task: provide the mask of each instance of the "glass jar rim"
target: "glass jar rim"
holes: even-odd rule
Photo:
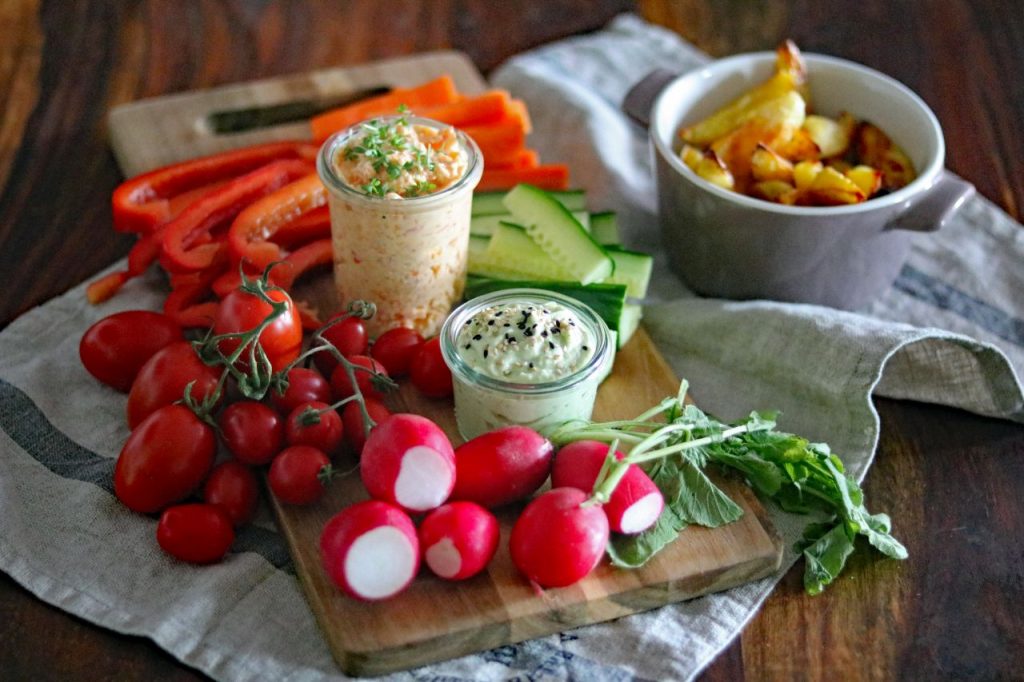
[[[478,183],[483,171],[482,153],[472,138],[453,126],[432,119],[410,115],[371,117],[330,136],[321,146],[317,155],[316,164],[319,177],[329,191],[339,193],[350,199],[376,206],[383,204],[406,206],[411,209],[425,208],[432,204],[442,202],[468,185],[472,190]],[[436,129],[453,128],[458,141],[469,157],[465,172],[452,184],[439,191],[414,197],[393,198],[373,196],[347,184],[337,172],[333,161],[337,153],[348,140],[370,122],[391,123],[403,118],[410,124],[421,125]]]
[[[495,291],[472,299],[464,303],[449,315],[442,328],[440,336],[440,347],[443,358],[454,375],[476,386],[521,396],[541,396],[565,390],[585,381],[599,371],[606,362],[611,345],[611,332],[602,318],[591,308],[575,298],[550,290],[531,288],[515,288]],[[532,384],[512,382],[492,377],[473,368],[459,355],[456,341],[459,331],[468,319],[486,307],[503,302],[522,302],[543,304],[548,301],[555,301],[569,309],[584,323],[594,336],[595,342],[594,353],[585,365],[572,373],[554,380]]]

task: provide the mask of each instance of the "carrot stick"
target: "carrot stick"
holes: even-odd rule
[[[524,148],[519,150],[517,154],[510,160],[502,162],[493,162],[489,160],[485,160],[487,170],[510,170],[535,168],[540,165],[539,154],[533,149]]]
[[[411,108],[425,108],[454,102],[460,97],[450,76],[446,75],[412,88],[396,88],[390,92],[324,113],[311,119],[310,123],[314,138],[317,142],[321,142],[334,133],[368,118],[396,113],[399,106],[403,104]]]
[[[465,98],[455,102],[429,107],[410,107],[412,114],[446,123],[458,127],[482,125],[497,121],[517,113],[507,92],[502,90],[493,90],[478,96]]]
[[[511,116],[520,120],[524,131],[527,135],[532,132],[532,123],[525,102],[518,99],[510,100],[508,111]]]
[[[467,126],[460,129],[477,143],[485,159],[485,163],[506,164],[513,162],[525,145],[525,133],[520,123],[515,121],[503,120],[503,122],[494,124],[478,126]]]
[[[567,165],[563,164],[551,164],[541,165],[534,168],[516,169],[491,169],[487,167],[485,161],[485,168],[480,182],[475,191],[487,191],[509,189],[520,183],[528,183],[547,190],[564,190],[568,188],[569,172]]]

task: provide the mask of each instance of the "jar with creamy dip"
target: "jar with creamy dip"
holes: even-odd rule
[[[318,174],[327,189],[333,241],[335,282],[341,301],[360,299],[375,302],[377,313],[366,325],[372,337],[396,326],[410,327],[427,336],[435,335],[454,304],[461,298],[465,283],[472,195],[483,171],[483,157],[472,139],[449,125],[413,116],[392,116],[362,122],[329,138],[322,146],[317,161]]]
[[[467,440],[494,429],[512,424],[529,426],[543,434],[566,421],[590,419],[598,387],[608,373],[614,353],[611,333],[602,319],[589,307],[570,297],[540,289],[508,289],[476,298],[460,306],[446,321],[441,333],[441,353],[452,373],[456,421],[461,435]]]

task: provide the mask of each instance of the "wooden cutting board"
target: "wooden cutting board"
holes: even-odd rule
[[[320,503],[302,508],[272,503],[311,608],[342,671],[352,675],[377,675],[624,616],[744,583],[773,573],[781,563],[781,543],[754,494],[740,481],[728,479],[717,481],[746,512],[738,522],[716,529],[690,528],[641,570],[618,570],[605,563],[579,584],[538,592],[517,573],[509,557],[507,542],[518,507],[500,512],[502,537],[498,554],[484,573],[461,583],[445,582],[424,571],[407,591],[386,602],[364,603],[348,598],[332,585],[322,569],[318,551],[319,533],[328,519],[349,503],[367,498],[357,474],[353,473],[334,483]],[[231,134],[216,134],[210,124],[212,113],[278,105],[300,99],[314,105],[380,86],[411,85],[447,72],[452,75],[461,91],[473,94],[487,85],[465,55],[442,51],[351,68],[336,69],[159,98],[117,107],[109,116],[112,145],[126,176],[182,159],[268,140],[310,137],[303,121]],[[616,358],[614,371],[600,389],[593,417],[600,420],[629,418],[678,390],[678,379],[641,328]],[[439,423],[456,445],[460,443],[450,402],[426,399],[407,383],[390,401],[392,410],[420,413]],[[312,283],[306,294],[326,310],[336,307],[328,276]],[[343,470],[357,466],[355,460],[342,458],[336,465]]]

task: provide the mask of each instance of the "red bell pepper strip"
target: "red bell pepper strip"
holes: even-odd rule
[[[129,276],[127,271],[115,271],[97,279],[90,283],[86,289],[86,295],[88,302],[94,305],[104,302],[116,294],[127,280]]]
[[[274,269],[275,281],[281,287],[287,290],[292,288],[296,280],[313,268],[319,266],[332,264],[333,260],[332,240],[329,238],[314,241],[296,250],[287,256],[282,263]]]
[[[314,162],[318,146],[305,142],[292,141],[268,143],[220,153],[167,166],[134,177],[121,184],[113,193],[112,204],[115,230],[126,232],[149,233],[172,217],[176,198],[198,189],[248,172],[275,160],[288,159],[301,159]],[[177,204],[195,197],[183,197]]]
[[[219,308],[219,302],[202,300],[211,294],[211,284],[222,272],[211,268],[204,272],[172,277],[172,290],[164,302],[163,312],[174,320],[183,328],[211,327],[214,322]]]
[[[283,248],[293,250],[305,244],[331,236],[331,227],[328,207],[324,205],[304,213],[280,228],[269,239]]]
[[[327,198],[326,190],[316,173],[312,173],[251,204],[236,217],[229,230],[228,241],[233,262],[244,261],[249,265],[261,270],[271,263],[282,258],[281,249],[268,239],[284,226],[293,222],[300,216],[326,204]]]
[[[159,257],[164,237],[163,224],[153,231],[139,237],[128,253],[128,269],[110,273],[90,284],[85,291],[85,298],[94,305],[114,297],[128,281],[146,271]],[[171,209],[174,215],[180,213],[185,204],[177,201],[187,195],[190,201],[194,201],[223,183],[219,182],[180,195],[171,201]]]
[[[212,289],[214,293],[218,298],[222,299],[234,290],[241,286],[241,276],[237,268],[230,267],[212,283]]]
[[[320,320],[317,312],[310,304],[305,301],[299,300],[293,300],[298,311],[303,329],[307,331],[313,331],[318,329],[323,326],[324,322]]]
[[[274,161],[229,182],[217,190],[194,202],[177,217],[163,227],[162,261],[167,269],[176,272],[204,270],[219,262],[226,253],[226,247],[222,240],[212,237],[218,227],[228,226],[243,209],[292,182],[297,178],[308,174],[311,168],[307,161],[290,159]]]

